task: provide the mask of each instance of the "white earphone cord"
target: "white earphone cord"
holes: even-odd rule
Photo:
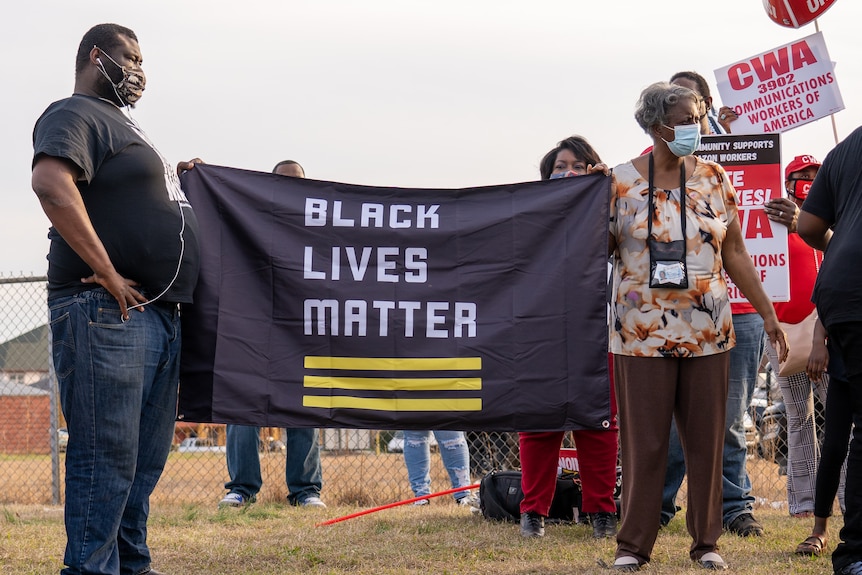
[[[157,301],[169,291],[178,277],[182,266],[185,245],[184,238],[185,219],[182,206],[178,202],[178,206],[181,217],[182,224],[179,232],[180,250],[177,266],[173,277],[169,283],[160,294],[144,302],[128,307],[129,311],[136,308],[141,308]]]
[[[183,208],[180,202],[177,202],[178,207],[181,218],[181,228],[179,232],[180,250],[176,269],[173,277],[169,283],[161,293],[145,302],[126,308],[132,310],[136,308],[141,308],[157,301],[169,291],[178,277],[181,269],[184,255],[185,243],[184,239],[185,219]],[[120,107],[124,114],[137,130],[144,134],[145,138],[149,144],[149,139],[141,128],[131,114],[131,107],[127,102],[126,106]],[[119,102],[125,102],[104,67],[100,59],[97,59],[102,74],[108,79]],[[160,157],[162,156],[158,151],[153,148]],[[162,158],[163,163],[166,161]]]
[[[177,267],[172,278],[166,287],[156,296],[147,300],[146,302],[136,304],[127,308],[128,310],[132,310],[136,308],[142,308],[157,301],[169,291],[178,277],[181,270],[185,247],[184,232],[186,223],[183,208],[180,202],[177,202],[179,213],[181,217],[181,227],[178,235],[180,244],[180,250],[178,258]],[[131,114],[130,106],[128,105],[121,108],[126,116],[136,129],[145,135],[145,133],[136,121]],[[119,101],[123,101],[115,87],[113,87],[115,94]],[[145,138],[149,141],[149,137]]]

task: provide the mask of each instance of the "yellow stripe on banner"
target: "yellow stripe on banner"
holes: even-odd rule
[[[411,411],[431,411],[440,412],[463,411],[482,411],[482,398],[464,398],[410,399],[398,398],[394,399],[353,397],[349,396],[303,396],[303,407],[332,409],[339,408],[366,410],[402,412]]]
[[[462,390],[482,390],[482,378],[376,378],[305,376],[303,382],[304,387],[309,388],[364,390],[399,391],[439,391]]]
[[[401,370],[406,371],[478,370],[482,368],[482,357],[446,358],[374,358],[350,357],[305,356],[304,361],[304,368],[309,369],[361,370],[397,371]]]

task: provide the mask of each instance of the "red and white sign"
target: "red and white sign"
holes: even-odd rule
[[[821,15],[834,4],[836,0],[763,0],[764,8],[770,18],[776,23],[782,26],[793,28],[799,28],[813,21]]]
[[[764,206],[766,202],[783,196],[783,180],[781,172],[780,139],[779,134],[751,135],[727,135],[703,136],[696,156],[719,163],[725,170],[737,194],[739,221],[746,247],[762,282],[765,291],[772,301],[789,302],[789,273],[787,253],[787,227],[768,219]],[[730,300],[734,304],[748,301],[726,275]]]
[[[717,85],[723,105],[732,107],[739,117],[732,125],[733,134],[757,134],[787,131],[844,109],[844,105],[838,86],[822,33],[818,33],[716,70]]]
[[[557,478],[564,472],[574,472],[579,471],[577,455],[577,449],[573,448],[562,448],[560,449],[557,473]]]

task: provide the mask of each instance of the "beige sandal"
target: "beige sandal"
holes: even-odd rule
[[[796,555],[815,556],[819,557],[826,548],[826,541],[825,537],[813,534],[800,543],[795,550]]]

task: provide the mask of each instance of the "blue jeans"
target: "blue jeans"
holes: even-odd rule
[[[755,499],[751,494],[751,482],[746,469],[746,459],[747,451],[743,418],[750,405],[765,344],[765,335],[762,318],[757,313],[733,314],[733,322],[737,345],[730,351],[729,384],[726,412],[725,435],[722,466],[723,470],[723,522],[726,526],[740,515],[752,512]],[[667,469],[661,512],[663,522],[668,522],[676,513],[676,497],[686,472],[683,454],[676,426],[672,422],[669,446]],[[709,409],[709,405],[702,408]]]
[[[418,497],[431,494],[430,465],[430,451],[429,440],[431,431],[414,431],[404,430],[404,458],[408,473],[408,477],[414,496]],[[452,488],[466,487],[470,485],[469,452],[464,432],[460,431],[435,430],[433,432],[437,440],[442,459],[449,476]],[[469,491],[455,492],[454,499],[459,500],[469,495]]]
[[[129,321],[122,321],[117,302],[105,289],[99,288],[71,296],[49,300],[54,368],[58,379],[61,404],[69,432],[66,459],[65,519],[67,538],[63,575],[108,574],[135,575],[149,571],[151,559],[146,542],[149,498],[163,470],[172,441],[176,412],[180,346],[180,321],[176,305],[162,304],[147,306],[144,312],[131,311]]]
[[[322,476],[317,429],[286,429],[287,448],[285,473],[288,490],[288,501],[293,505],[298,505],[311,496],[319,497],[322,486]],[[226,451],[228,472],[231,479],[224,487],[231,492],[238,493],[249,499],[257,495],[262,485],[259,452],[260,427],[236,425],[228,425],[226,432]]]

